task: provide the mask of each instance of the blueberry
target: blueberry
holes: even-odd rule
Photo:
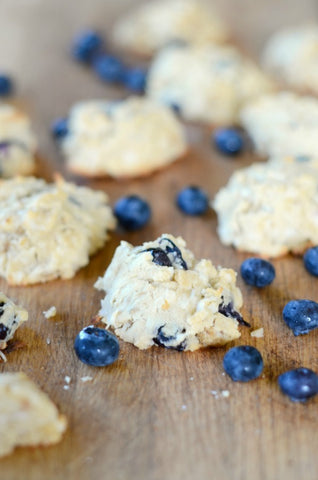
[[[242,263],[240,271],[243,279],[247,284],[261,288],[271,284],[275,277],[275,270],[272,264],[266,260],[254,257],[252,257],[247,259]]]
[[[131,68],[126,68],[126,70],[123,76],[123,82],[126,87],[130,90],[137,93],[144,93],[146,84],[147,72],[145,69],[138,67],[133,67]]]
[[[165,252],[160,248],[149,248],[145,250],[142,251],[145,252],[149,252],[148,251],[152,253],[153,260],[151,261],[156,264],[160,266],[167,266],[171,268],[172,264],[169,258]]]
[[[311,248],[306,251],[303,258],[305,267],[307,271],[311,274],[315,276],[318,276],[318,246],[316,246]]]
[[[51,126],[51,130],[54,137],[59,140],[65,137],[68,133],[68,120],[65,118],[59,118],[54,121]]]
[[[251,346],[238,346],[230,349],[225,355],[223,361],[223,365],[226,372],[231,378],[232,380],[246,382],[254,379],[260,376],[263,370],[263,360],[261,355],[259,351],[255,348]]]
[[[124,65],[121,60],[114,56],[108,55],[101,55],[96,58],[93,63],[93,67],[96,73],[102,81],[113,83],[121,82],[123,79],[125,73],[125,69]]]
[[[137,230],[141,228],[149,222],[151,215],[151,209],[148,203],[144,200],[136,195],[131,195],[129,196],[123,197],[116,202],[114,209],[114,213],[118,220],[120,225],[127,230],[132,231]]]
[[[310,369],[304,368],[298,368],[286,372],[282,374],[278,377],[278,382],[281,389],[283,393],[289,396],[292,401],[298,401],[303,402],[318,393],[318,375]]]
[[[105,366],[111,364],[118,358],[119,352],[119,343],[115,335],[114,335],[107,330],[91,326],[87,326],[77,336],[74,343],[74,349],[79,359],[84,363],[94,366]]]
[[[2,323],[0,323],[0,340],[4,340],[6,337],[8,333],[9,329],[7,326]]]
[[[200,187],[194,186],[188,186],[179,192],[176,198],[176,202],[181,211],[189,215],[195,216],[200,215],[206,212],[208,208],[209,204],[208,196]]]
[[[11,78],[5,74],[1,74],[0,72],[0,96],[9,96],[13,91],[13,82]]]
[[[171,262],[173,266],[178,266],[185,270],[189,270],[186,263],[182,256],[182,254],[180,250],[175,244],[173,241],[165,237],[159,241],[159,242]]]
[[[244,144],[243,138],[240,132],[233,128],[221,128],[214,131],[213,137],[214,143],[220,152],[226,155],[235,155],[241,152],[243,148]]]
[[[72,54],[75,59],[84,62],[90,62],[94,56],[102,49],[103,44],[103,40],[99,33],[93,30],[87,30],[82,32],[74,39],[72,49]]]
[[[233,302],[228,302],[230,303],[225,304],[222,296],[222,302],[219,306],[217,311],[227,317],[233,318],[237,320],[239,324],[244,325],[242,326],[250,327],[251,325],[243,319],[239,312],[238,312],[234,309]]]
[[[283,310],[283,318],[286,323],[288,327],[292,329],[295,336],[306,334],[312,330],[318,327],[318,303],[310,300],[303,299],[299,300],[292,300],[286,304]]]
[[[163,331],[164,325],[163,325],[158,329],[156,337],[153,338],[153,341],[156,345],[164,347],[169,349],[173,349],[179,351],[184,351],[186,347],[186,340],[184,339],[178,344],[177,345],[173,345],[177,339],[177,334],[175,335],[166,335]],[[183,334],[186,332],[184,328],[181,332],[176,332],[179,334]]]

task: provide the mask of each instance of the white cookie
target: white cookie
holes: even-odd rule
[[[242,305],[242,295],[236,284],[236,273],[231,269],[216,267],[208,260],[197,260],[181,238],[165,234],[156,240],[137,247],[122,241],[115,253],[112,261],[104,275],[97,280],[95,287],[106,292],[106,297],[102,300],[99,314],[108,327],[112,327],[117,335],[124,340],[142,349],[157,345],[182,351],[187,350],[193,351],[202,347],[224,344],[241,336],[237,325],[244,322],[238,311]]]
[[[3,292],[0,292],[0,350],[6,348],[7,342],[13,338],[15,332],[20,325],[24,322],[28,320],[28,312],[19,305],[15,305],[13,301],[8,298]]]
[[[212,205],[218,216],[218,233],[221,240],[225,245],[232,245],[239,250],[251,252],[269,257],[281,256],[290,252],[299,253],[303,251],[309,246],[318,244],[318,169],[306,167],[304,163],[279,161],[274,161],[258,164],[254,164],[247,168],[236,171],[229,180],[228,184],[217,193]]]
[[[135,6],[132,12],[130,12],[116,23],[113,30],[112,35],[113,42],[119,47],[136,53],[145,56],[150,56],[157,50],[169,43],[175,41],[179,41],[198,44],[207,43],[217,43],[225,41],[229,35],[227,29],[224,24],[212,9],[205,2],[190,0],[157,0],[145,3],[138,7]]]
[[[60,415],[56,407],[46,394],[39,389],[24,373],[2,373],[0,376],[0,457],[10,453],[18,446],[33,446],[54,444],[60,441],[67,425],[66,416]]]
[[[74,106],[69,116],[69,132],[62,142],[62,148],[66,158],[68,168],[72,171],[87,176],[94,176],[131,177],[145,175],[170,163],[181,157],[187,150],[183,127],[171,109],[147,99],[136,97],[130,97],[125,100],[116,102],[112,101],[89,101],[80,103]]]
[[[0,177],[6,178],[18,175],[27,175],[33,172],[35,167],[35,153],[37,144],[34,136],[31,130],[29,118],[24,114],[11,105],[1,103],[0,106]]]
[[[263,55],[263,63],[266,69],[281,81],[287,85],[298,88],[303,91],[309,91],[318,95],[318,24],[311,25],[305,25],[287,28],[277,32],[269,40],[265,48]]]
[[[255,146],[257,152],[266,156],[299,156],[301,155],[318,157],[318,100],[312,97],[303,97],[290,92],[283,92],[275,94],[263,96],[246,106],[241,113],[241,120],[243,125],[249,134]]]
[[[270,79],[250,60],[232,47],[210,46],[188,46],[172,45],[159,52],[149,69],[146,92],[150,97],[163,103],[179,106],[181,117],[191,121],[197,121],[212,124],[230,124],[238,122],[238,112],[244,104],[262,94],[273,90],[273,85]]]
[[[106,194],[100,191],[96,191],[59,180],[55,183],[49,184],[43,180],[30,177],[17,177],[13,179],[0,181],[0,275],[6,278],[9,283],[15,285],[23,285],[47,281],[56,278],[72,278],[77,270],[88,263],[90,255],[103,246],[107,237],[107,230],[114,228],[115,222]]]

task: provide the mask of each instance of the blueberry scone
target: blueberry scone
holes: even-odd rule
[[[129,177],[145,175],[170,163],[181,157],[186,151],[187,147],[182,126],[173,112],[167,107],[146,99],[134,97],[121,101],[89,101],[80,103],[74,106],[70,113],[69,119],[68,134],[62,141],[62,150],[65,155],[68,168],[72,171],[82,175],[95,177],[109,175],[113,177]]]
[[[55,444],[60,441],[67,425],[66,417],[58,413],[57,408],[44,392],[43,392],[23,373],[2,373],[0,376],[0,457],[9,454],[18,446],[34,446]]]
[[[181,351],[188,350],[193,351],[202,347],[224,344],[241,336],[237,325],[246,323],[238,312],[243,303],[241,293],[236,284],[236,273],[231,269],[216,267],[208,259],[197,260],[188,248],[181,237],[176,238],[165,234],[154,241],[135,247],[123,241],[117,249],[110,265],[103,276],[97,280],[95,287],[106,292],[106,297],[102,300],[99,314],[108,327],[112,327],[119,337],[141,349],[145,349],[156,345]]]
[[[0,106],[0,177],[6,178],[18,175],[27,175],[33,172],[35,165],[35,161],[36,141],[34,135],[31,130],[29,118],[23,113],[11,105],[1,103]]]
[[[149,70],[146,90],[149,97],[166,104],[176,106],[180,111],[182,117],[191,121],[197,121],[210,124],[231,124],[238,122],[238,113],[243,105],[263,93],[271,92],[274,87],[272,81],[249,59],[244,56],[233,47],[217,46],[195,46],[171,45],[160,52],[155,58]]]
[[[302,91],[306,91],[318,94],[318,24],[304,25],[287,28],[277,32],[270,38],[265,48],[263,55],[263,63],[266,69],[274,75],[278,80],[287,85],[298,88]]]
[[[258,153],[265,156],[297,156],[301,155],[314,156],[318,157],[318,100],[308,96],[304,97],[290,92],[282,92],[275,94],[262,96],[249,104],[241,111],[241,119],[242,123],[252,140]]]
[[[5,349],[8,341],[12,339],[18,327],[24,322],[28,320],[28,312],[20,306],[15,304],[4,293],[0,292],[0,350]]]
[[[318,244],[318,170],[309,166],[304,163],[280,161],[276,160],[260,164],[254,164],[249,167],[236,171],[229,180],[228,184],[217,193],[212,204],[218,216],[218,233],[221,240],[225,245],[232,245],[239,250],[251,252],[268,257],[275,257],[290,253],[301,253],[309,246]]]
[[[150,2],[144,3],[138,8],[134,7],[133,12],[129,13],[118,21],[115,25],[112,34],[113,42],[119,47],[143,56],[150,56],[155,52],[167,44],[174,41],[179,41],[192,44],[213,43],[217,43],[225,41],[229,35],[226,27],[210,6],[201,1],[189,0],[155,0]]]
[[[50,184],[41,179],[36,179],[32,177],[15,177],[17,178],[0,181],[0,273],[11,285],[24,285],[47,281],[56,278],[72,278],[77,270],[88,263],[90,255],[103,246],[107,237],[107,231],[115,227],[115,220],[108,202],[108,197],[104,192],[92,190],[86,187],[80,187],[60,179]]]

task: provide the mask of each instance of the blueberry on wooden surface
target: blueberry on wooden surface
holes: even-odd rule
[[[217,149],[223,154],[231,156],[239,154],[242,151],[244,144],[243,138],[241,134],[237,129],[233,128],[220,128],[215,130],[212,136],[213,141]]]
[[[304,299],[298,300],[292,300],[286,304],[283,310],[283,318],[286,323],[288,327],[292,329],[295,336],[306,334],[312,330],[318,328],[318,303],[310,300]]]
[[[51,131],[54,137],[58,140],[60,140],[65,137],[68,133],[68,120],[65,118],[58,118],[52,123],[51,127]]]
[[[137,230],[141,228],[147,224],[150,219],[151,215],[151,209],[148,203],[143,199],[136,195],[132,195],[123,197],[117,201],[114,207],[114,213],[117,218],[120,225],[125,229],[131,231]]]
[[[209,205],[209,201],[208,196],[200,187],[196,186],[188,186],[181,190],[178,194],[176,200],[177,205],[183,213],[194,216],[204,214],[208,209]]]
[[[303,259],[306,270],[311,274],[315,276],[318,276],[318,245],[307,250],[304,255]]]
[[[258,378],[261,374],[263,370],[263,360],[259,351],[255,348],[251,346],[238,346],[230,349],[225,355],[223,359],[223,365],[226,373],[230,376],[233,381],[247,382],[254,379]]]
[[[317,394],[318,392],[318,375],[310,369],[304,368],[303,367],[288,371],[282,374],[278,378],[278,382],[281,389],[283,393],[289,396],[292,401],[304,402],[309,398]]]
[[[103,44],[103,40],[101,36],[97,31],[93,30],[85,30],[78,34],[74,40],[73,43],[71,52],[73,57],[77,60],[83,62],[90,62],[94,56],[102,49]]]
[[[146,85],[147,72],[144,68],[138,67],[127,67],[123,75],[123,82],[126,87],[133,92],[138,93],[144,93]]]
[[[107,330],[91,326],[87,326],[77,336],[74,343],[74,348],[78,357],[82,362],[92,366],[106,366],[113,363],[118,358],[119,352],[119,343],[115,335],[114,335]]]
[[[93,68],[96,73],[101,80],[105,82],[112,83],[117,83],[122,81],[124,77],[125,73],[125,67],[120,59],[112,55],[108,55],[104,54],[106,55],[101,55],[95,58],[93,62]]]
[[[0,97],[3,96],[3,97],[11,95],[13,92],[13,82],[11,78],[7,75],[3,73],[0,73]]]
[[[243,262],[240,269],[241,275],[244,281],[249,285],[261,288],[271,284],[275,277],[275,269],[271,263],[263,259],[255,257],[250,257]]]

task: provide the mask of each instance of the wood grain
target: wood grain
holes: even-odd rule
[[[305,366],[318,371],[317,345],[318,331],[296,339],[282,321],[282,307],[291,298],[317,299],[317,280],[305,273],[301,258],[288,257],[274,261],[277,277],[270,287],[257,291],[238,280],[244,296],[244,316],[255,328],[264,327],[264,339],[251,338],[249,329],[242,328],[242,337],[235,343],[255,345],[263,355],[265,368],[263,377],[248,384],[233,383],[223,372],[222,359],[226,348],[209,349],[192,353],[180,353],[158,348],[142,351],[122,341],[120,359],[109,368],[95,369],[79,362],[73,351],[74,337],[98,311],[101,294],[92,288],[97,276],[103,274],[121,238],[137,244],[166,232],[182,235],[198,257],[212,258],[214,263],[238,269],[245,256],[221,245],[216,234],[216,219],[213,211],[201,218],[190,218],[181,214],[174,205],[175,193],[189,183],[203,186],[212,197],[233,171],[256,160],[251,154],[232,160],[218,155],[211,145],[209,131],[196,126],[187,126],[191,150],[185,159],[145,179],[121,182],[110,180],[89,181],[65,175],[70,179],[107,191],[112,202],[127,192],[140,194],[149,200],[153,209],[152,221],[145,229],[131,235],[117,230],[108,243],[74,279],[21,288],[10,288],[0,280],[0,289],[29,309],[30,321],[18,331],[17,338],[25,343],[25,348],[8,354],[8,363],[0,365],[0,371],[24,371],[45,390],[69,419],[69,428],[62,442],[54,447],[34,449],[22,448],[0,461],[0,475],[3,480],[103,479],[118,480],[200,479],[271,480],[317,480],[317,453],[318,444],[316,422],[317,398],[304,405],[291,403],[277,388],[277,375],[292,367]],[[122,1],[0,0],[0,66],[15,75],[19,102],[23,104],[32,117],[40,144],[39,172],[49,179],[54,171],[65,173],[61,158],[49,134],[50,123],[56,117],[65,115],[73,102],[81,99],[107,96],[118,98],[126,92],[100,84],[89,71],[71,61],[68,54],[71,38],[81,27],[95,25],[105,32],[115,17],[137,1]],[[239,42],[254,54],[258,52],[266,36],[279,25],[313,18],[317,10],[316,1],[278,0],[218,0],[217,4],[230,23]],[[46,320],[41,312],[56,305],[58,314],[55,319]],[[72,377],[69,390],[63,389],[65,375]],[[80,378],[88,375],[94,377],[91,382],[83,383]],[[231,395],[226,399],[219,393],[227,389]]]

